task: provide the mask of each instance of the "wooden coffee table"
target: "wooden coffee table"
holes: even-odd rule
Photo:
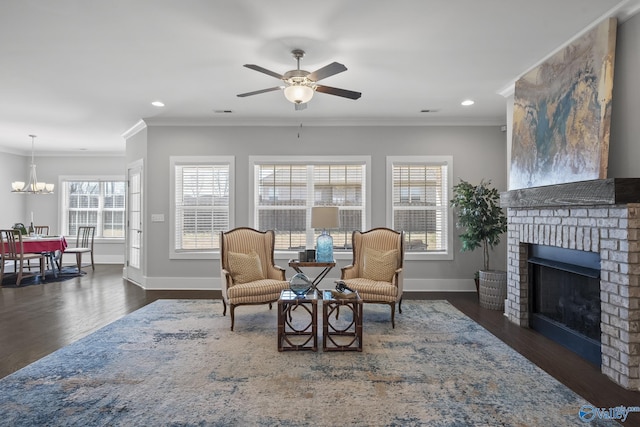
[[[323,326],[323,351],[362,351],[363,337],[363,301],[357,294],[356,298],[344,299],[338,299],[334,298],[330,291],[323,291],[322,298]],[[338,315],[339,311],[343,311],[341,315],[343,319],[351,317],[351,321],[345,324],[338,324]]]
[[[317,314],[318,293],[314,290],[301,297],[296,296],[291,290],[283,290],[277,303],[278,331],[278,351],[297,351],[304,350],[317,351],[318,345],[317,324],[318,312]],[[308,322],[306,314],[309,316]]]

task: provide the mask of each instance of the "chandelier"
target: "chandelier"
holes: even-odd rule
[[[34,149],[34,142],[36,135],[28,135],[32,138],[31,161],[28,181],[26,184],[22,181],[16,181],[12,182],[12,192],[16,193],[35,194],[53,194],[54,188],[54,184],[42,182],[37,180]]]

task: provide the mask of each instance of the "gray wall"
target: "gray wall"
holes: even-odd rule
[[[373,189],[384,188],[386,155],[452,155],[454,159],[454,177],[476,182],[483,178],[491,178],[499,190],[507,189],[507,135],[492,127],[303,127],[300,139],[298,126],[286,127],[171,127],[153,126],[137,133],[127,140],[126,156],[101,157],[37,157],[38,175],[41,179],[57,183],[59,175],[106,174],[125,174],[127,164],[143,158],[145,170],[145,245],[146,275],[150,282],[161,277],[176,287],[182,287],[182,281],[175,278],[217,278],[219,272],[217,262],[202,260],[168,260],[169,231],[169,155],[236,155],[236,225],[248,224],[248,156],[282,154],[351,154],[372,156]],[[637,83],[637,75],[640,68],[640,14],[619,25],[618,29],[609,164],[609,177],[640,177],[640,87]],[[10,183],[16,179],[27,180],[28,157],[0,152],[0,226],[5,227],[19,221],[28,222],[32,209],[38,223],[49,223],[58,231],[59,192],[53,196],[30,196],[10,194]],[[455,238],[454,261],[414,261],[406,266],[408,282],[416,289],[456,289],[460,287],[472,288],[471,276],[481,261],[481,253],[459,253],[459,242]],[[385,225],[385,198],[374,191],[371,226]],[[116,259],[123,260],[124,248],[122,244],[97,247],[98,259],[104,254],[103,262]],[[149,223],[150,213],[165,213],[165,223]],[[494,258],[504,265],[506,257],[503,246],[496,251]],[[508,126],[512,119],[510,107],[507,99],[506,117]]]
[[[640,13],[618,26],[614,78],[614,87],[613,91],[611,129],[608,176],[617,178],[628,177],[640,177],[640,85],[637,80],[640,73]]]
[[[2,208],[0,210],[0,228],[10,228],[14,223],[19,222],[28,223],[29,219],[27,212],[27,200],[30,196],[23,194],[15,194],[11,193],[11,183],[14,181],[27,181],[29,173],[29,163],[27,157],[19,155],[0,152],[0,204]]]
[[[249,210],[249,155],[371,155],[372,189],[372,205],[371,227],[386,225],[386,157],[392,155],[452,155],[454,159],[453,177],[478,182],[483,178],[490,179],[499,190],[506,190],[506,137],[499,127],[420,127],[416,126],[402,127],[349,126],[337,127],[303,127],[298,138],[299,127],[150,126],[147,130],[147,151],[145,159],[146,219],[144,228],[147,264],[145,272],[147,288],[162,288],[166,286],[197,288],[195,281],[189,282],[187,278],[219,277],[219,268],[217,260],[181,260],[169,259],[170,177],[169,156],[235,155],[235,226],[250,225]],[[480,252],[460,254],[457,237],[454,241],[455,258],[451,261],[406,261],[407,290],[462,289],[473,289],[473,274],[482,264]],[[506,269],[506,260],[504,246],[496,249],[494,268]],[[150,223],[150,214],[164,214],[166,221],[162,223]],[[338,259],[339,266],[347,265],[350,260]],[[338,277],[340,269],[335,269],[328,277]],[[140,141],[133,144],[132,150],[139,150]],[[277,261],[285,267],[287,259]],[[126,158],[130,161],[137,160],[128,154]]]
[[[0,184],[0,191],[2,206],[0,210],[0,223],[1,227],[10,226],[16,222],[30,223],[31,212],[34,212],[34,224],[39,225],[50,225],[50,234],[60,234],[60,218],[61,194],[59,184],[59,177],[66,175],[119,175],[124,177],[125,173],[124,156],[41,156],[35,158],[38,180],[56,184],[54,195],[38,195],[14,194],[10,192],[10,185],[12,181],[20,179],[26,181],[28,177],[30,157],[0,153],[0,180],[6,188],[4,192]],[[121,240],[117,242],[100,240],[96,240],[95,249],[96,263],[124,263],[124,244]],[[71,264],[75,260],[70,257],[62,259],[65,264]]]
[[[151,213],[162,213],[169,219],[169,155],[236,155],[236,226],[249,224],[248,199],[248,155],[331,154],[372,155],[372,227],[385,225],[385,200],[383,193],[385,174],[385,156],[390,155],[452,155],[454,159],[454,177],[476,182],[483,178],[490,178],[499,190],[507,189],[508,135],[492,127],[304,127],[298,139],[298,126],[286,127],[168,127],[156,126],[148,129],[145,165],[147,179],[154,182],[152,195],[147,187],[147,219]],[[640,87],[637,83],[637,73],[640,68],[640,14],[619,25],[618,30],[609,161],[609,177],[640,177],[640,121],[637,116],[640,109]],[[472,289],[471,276],[481,262],[481,253],[459,253],[459,239],[455,238],[454,261],[407,261],[406,272],[410,290],[457,289]],[[173,277],[218,277],[218,262],[168,260],[169,222],[149,224],[147,220],[146,242],[148,261],[145,273],[151,283],[155,277],[169,279],[164,283],[171,283]],[[506,268],[504,244],[493,254],[499,268]],[[511,98],[506,100],[506,120],[509,127],[512,121]],[[280,265],[286,265],[286,260],[280,260]],[[337,276],[338,272],[334,271],[330,276]]]
[[[640,178],[640,85],[637,78],[640,68],[640,14],[637,14],[625,22],[619,24],[617,31],[616,51],[611,120],[611,130],[609,146],[608,173],[608,178]],[[507,127],[511,129],[513,122],[513,95],[507,101]],[[511,144],[511,136],[507,139],[509,148]]]

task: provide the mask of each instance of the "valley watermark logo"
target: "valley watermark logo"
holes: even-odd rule
[[[621,406],[610,408],[598,408],[590,404],[581,405],[578,415],[581,421],[587,423],[593,421],[594,419],[613,420],[619,420],[623,422],[626,421],[628,414],[632,412],[640,412],[640,406],[629,407]]]

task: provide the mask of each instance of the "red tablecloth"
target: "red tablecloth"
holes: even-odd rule
[[[68,245],[64,236],[44,236],[39,238],[25,237],[23,235],[23,245],[25,253],[34,253],[64,251]]]

